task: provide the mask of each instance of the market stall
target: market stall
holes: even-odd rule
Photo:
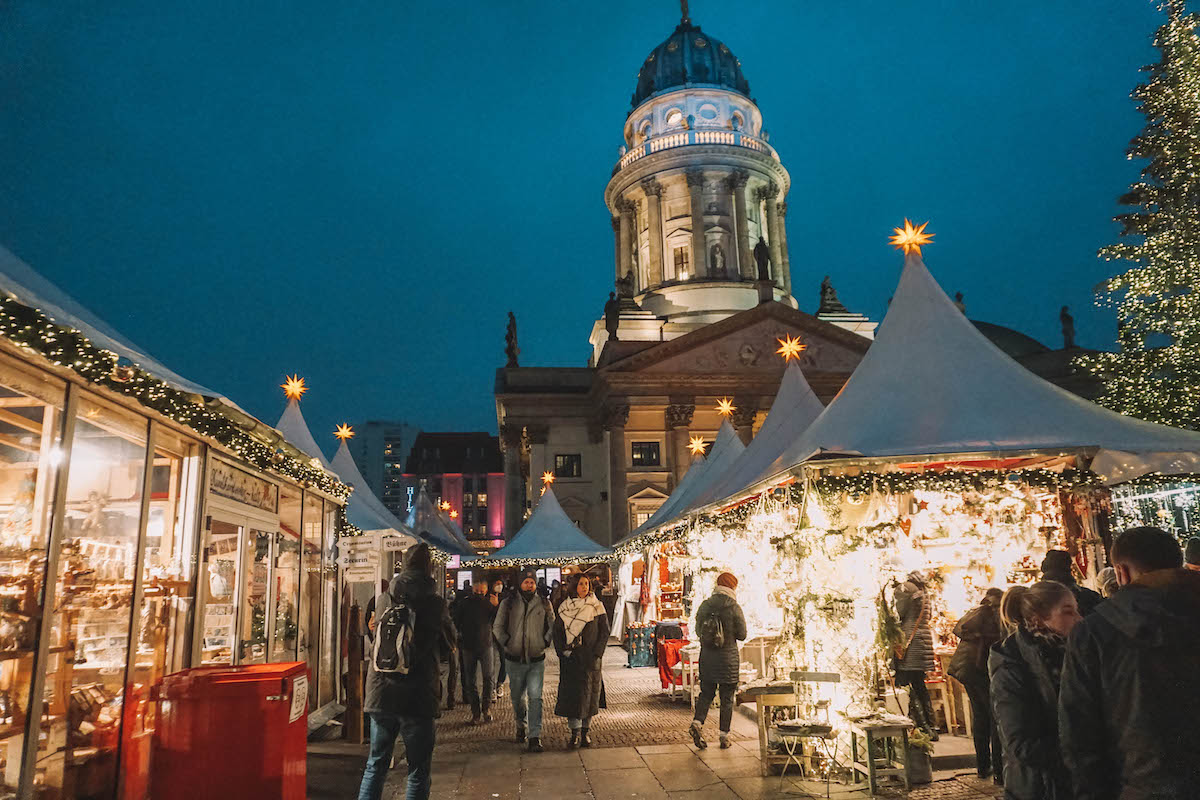
[[[607,563],[612,557],[612,549],[594,541],[570,519],[560,505],[552,488],[546,487],[528,519],[504,547],[464,564],[484,568],[519,568],[527,566],[579,567],[585,565]]]

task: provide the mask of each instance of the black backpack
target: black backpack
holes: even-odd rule
[[[720,614],[714,611],[699,623],[699,638],[703,647],[723,648],[725,643],[725,635]]]
[[[383,609],[376,608],[377,623],[371,661],[375,671],[382,673],[407,674],[410,670],[412,665],[411,651],[415,624],[415,611],[403,601],[385,595],[389,601]]]

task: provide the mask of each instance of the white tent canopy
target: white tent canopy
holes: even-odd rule
[[[617,544],[628,540],[645,532],[653,530],[663,524],[672,520],[683,507],[689,497],[694,496],[694,487],[702,478],[708,465],[706,458],[702,455],[695,455],[687,471],[675,489],[669,496],[649,518],[626,536]]]
[[[507,545],[477,562],[483,564],[490,560],[511,559],[533,563],[557,561],[566,562],[576,559],[583,561],[603,560],[613,552],[611,548],[598,544],[589,537],[565,514],[552,489],[547,488],[529,518]]]
[[[275,427],[289,441],[306,454],[318,460],[327,469],[333,469],[315,440],[300,409],[298,400],[294,398],[289,398],[287,406]]]
[[[332,461],[332,468],[342,481],[355,489],[348,500],[346,507],[346,517],[350,523],[367,532],[384,531],[392,531],[416,541],[419,537],[387,508],[371,490],[354,461],[343,439]]]
[[[733,497],[773,475],[772,467],[781,454],[804,433],[809,426],[823,411],[824,407],[811,388],[798,365],[793,363],[787,367],[775,400],[759,431],[741,454],[716,482],[695,500],[696,507],[701,507],[726,498]]]
[[[777,475],[819,454],[871,457],[887,457],[1032,451],[1059,451],[1092,448],[1141,455],[1143,462],[1169,468],[1171,463],[1193,466],[1200,451],[1200,434],[1134,419],[1097,406],[1030,373],[1001,351],[969,322],[933,279],[918,253],[908,255],[896,292],[874,343],[843,389],[802,436],[774,461],[766,473]],[[1114,462],[1107,480],[1118,482],[1137,477]]]
[[[435,505],[422,483],[414,499],[413,506],[405,522],[409,528],[419,535],[428,533],[431,542],[449,553],[467,557],[474,557],[475,550],[464,537],[457,525],[447,518]]]

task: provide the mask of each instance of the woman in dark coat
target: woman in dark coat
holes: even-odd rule
[[[1001,604],[1001,619],[1016,631],[992,648],[989,660],[993,709],[1003,743],[1005,799],[1010,800],[1067,800],[1072,797],[1069,775],[1061,755],[1058,732],[1058,692],[1067,636],[1081,617],[1075,596],[1066,585],[1053,581],[1043,581],[1027,586],[1013,587],[1006,592]]]
[[[713,699],[719,690],[721,704],[720,713],[720,745],[723,749],[730,747],[729,734],[731,726],[735,692],[739,681],[740,661],[738,642],[746,638],[747,633],[744,615],[735,595],[738,579],[726,571],[718,577],[714,593],[701,604],[696,614],[696,626],[701,646],[699,662],[700,691],[690,732],[697,747],[702,749],[707,746],[702,734],[702,728]],[[712,634],[719,628],[722,640],[719,645],[713,641]]]
[[[931,616],[930,599],[927,595],[925,577],[918,571],[912,571],[896,592],[896,605],[904,640],[898,645],[894,664],[896,673],[895,678],[897,686],[906,686],[909,690],[909,715],[917,726],[936,741],[938,737],[931,701],[925,681],[927,674],[935,668],[933,639],[930,623]]]
[[[568,596],[559,607],[552,632],[555,648],[560,660],[560,675],[555,714],[567,718],[570,731],[569,750],[577,746],[590,747],[589,730],[591,719],[603,704],[602,663],[610,632],[608,618],[602,603],[591,591],[591,583],[586,575],[578,574],[572,584]]]
[[[1004,638],[1004,629],[1000,618],[999,607],[1003,592],[997,588],[988,589],[980,605],[965,614],[956,625],[953,634],[961,640],[946,671],[964,685],[970,705],[978,777],[986,778],[993,774],[997,784],[1002,783],[1002,752],[998,730],[991,711],[988,659],[991,648]]]

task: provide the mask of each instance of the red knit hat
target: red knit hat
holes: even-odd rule
[[[738,583],[737,577],[728,572],[723,572],[717,577],[716,584],[719,586],[724,586],[728,588],[736,590]]]

